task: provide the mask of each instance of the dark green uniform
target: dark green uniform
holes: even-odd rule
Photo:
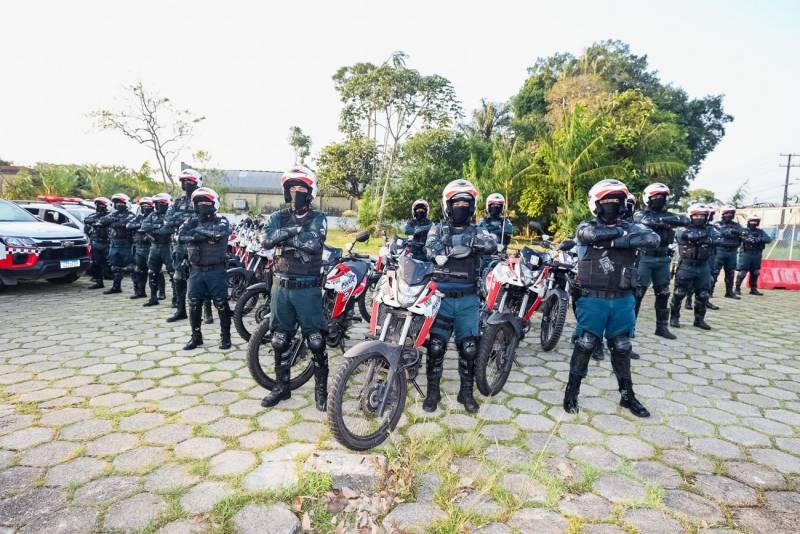
[[[741,236],[744,229],[736,222],[732,220],[727,221],[724,219],[716,225],[719,236],[715,262],[712,274],[713,283],[716,283],[720,272],[724,270],[725,296],[731,298],[735,297],[734,290],[734,280],[736,264],[737,251],[741,243]]]
[[[171,283],[174,271],[171,251],[172,231],[165,223],[165,214],[154,211],[143,220],[141,230],[149,236],[151,244],[147,261],[148,275],[148,281],[151,292],[150,300],[144,304],[150,306],[158,304],[159,299],[163,299],[165,284],[165,278],[162,269],[168,273]]]
[[[763,229],[749,225],[744,230],[741,237],[742,241],[741,248],[738,258],[737,267],[738,272],[735,290],[738,295],[741,291],[741,286],[748,273],[750,276],[750,294],[759,295],[760,293],[757,288],[763,251],[766,245],[773,240]]]
[[[676,237],[679,247],[680,257],[675,277],[675,288],[671,305],[670,325],[676,328],[680,327],[680,310],[682,302],[688,293],[694,292],[695,296],[694,312],[695,318],[694,325],[705,329],[709,328],[704,320],[707,302],[710,295],[710,268],[709,259],[713,253],[715,230],[705,223],[701,225],[697,224],[693,221],[690,225],[676,233]]]
[[[127,228],[127,224],[134,219],[134,215],[126,209],[121,211],[117,210],[99,220],[99,225],[108,228],[110,240],[109,257],[113,279],[112,286],[105,294],[117,293],[121,292],[121,283],[125,273],[130,271],[133,262],[132,245],[132,231]]]
[[[130,298],[142,298],[146,297],[145,286],[146,288],[148,266],[147,266],[151,243],[147,235],[142,229],[142,223],[148,214],[146,213],[141,213],[127,224],[127,228],[133,232],[133,270],[131,274],[134,287],[134,295]]]
[[[99,210],[87,216],[84,220],[84,231],[90,240],[92,265],[91,268],[91,275],[95,282],[89,289],[96,289],[104,287],[104,278],[111,274],[108,256],[110,241],[108,233],[108,227],[100,225],[99,221],[108,214],[108,211],[99,211]]]

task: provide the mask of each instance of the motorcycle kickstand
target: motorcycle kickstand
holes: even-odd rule
[[[419,394],[420,396],[424,397],[425,395],[421,388],[418,384],[415,378],[411,382],[414,387]]]

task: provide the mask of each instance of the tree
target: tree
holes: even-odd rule
[[[290,134],[288,140],[294,151],[295,159],[295,163],[303,164],[305,163],[305,159],[310,153],[312,142],[311,137],[305,134],[299,126],[293,126],[289,128]]]
[[[350,136],[362,131],[366,137],[375,139],[381,146],[382,173],[377,214],[378,221],[382,220],[391,178],[393,177],[401,142],[418,127],[447,127],[461,115],[461,107],[451,83],[444,77],[437,75],[424,76],[417,71],[406,66],[407,56],[402,52],[396,52],[385,62],[378,66],[368,63],[359,63],[341,68],[333,77],[336,88],[344,105],[340,114],[340,129]],[[382,141],[378,141],[378,128],[382,129]]]
[[[206,118],[195,115],[187,109],[180,109],[168,98],[147,92],[140,81],[126,88],[126,102],[122,110],[116,111],[102,109],[89,113],[98,127],[105,130],[116,130],[139,144],[147,147],[152,151],[157,163],[159,172],[166,188],[174,191],[176,186],[173,176],[174,165],[182,151],[186,148],[185,144],[192,135],[196,125]]]
[[[727,204],[737,208],[744,207],[745,199],[747,195],[747,191],[749,183],[749,179],[747,179],[739,185],[732,195]]]
[[[713,191],[702,188],[690,189],[685,196],[681,200],[679,204],[680,207],[685,210],[690,205],[694,203],[704,203],[709,204],[718,202],[718,201]]]
[[[491,102],[482,97],[481,102],[481,106],[473,111],[471,123],[464,128],[469,134],[480,138],[485,141],[491,141],[494,134],[503,132],[511,123],[510,104]]]
[[[375,175],[379,171],[380,163],[378,150],[373,140],[361,135],[354,135],[339,143],[332,143],[323,148],[317,159],[317,173],[320,179],[320,187],[333,193],[352,198],[359,199],[363,196]]]

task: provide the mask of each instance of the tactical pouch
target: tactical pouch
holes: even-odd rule
[[[634,289],[638,284],[638,269],[634,267],[623,267],[619,283],[619,289]]]
[[[195,246],[190,246],[192,247],[188,247],[188,258],[190,263],[194,265],[200,265],[201,257],[201,251],[199,247]]]

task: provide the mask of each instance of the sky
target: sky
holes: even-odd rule
[[[800,2],[689,1],[655,2],[629,1],[394,1],[309,0],[292,2],[186,1],[72,1],[4,1],[0,42],[0,157],[23,165],[37,162],[123,164],[137,168],[149,155],[146,149],[114,132],[96,130],[87,114],[95,109],[120,107],[125,87],[141,79],[145,87],[204,117],[190,146],[210,152],[215,168],[281,170],[293,163],[293,153],[287,142],[289,126],[298,125],[313,138],[312,154],[341,136],[337,130],[340,105],[331,77],[339,67],[363,61],[381,62],[398,49],[409,54],[408,65],[426,74],[437,73],[451,80],[467,114],[484,98],[505,101],[519,90],[536,58],[564,50],[577,54],[592,42],[612,38],[628,42],[636,54],[645,54],[662,79],[684,88],[692,97],[724,93],[726,111],[735,117],[724,139],[707,159],[692,187],[712,188],[723,201],[747,178],[750,199],[780,200],[785,171],[779,153],[800,152],[800,113],[796,104],[800,62],[796,37]],[[791,193],[800,194],[800,170],[793,169]]]

